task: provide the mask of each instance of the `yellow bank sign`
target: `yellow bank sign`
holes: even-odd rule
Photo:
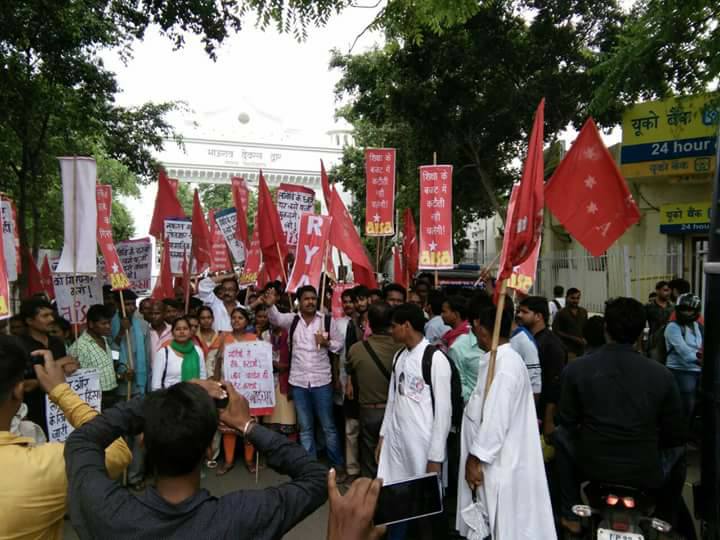
[[[711,202],[709,201],[695,203],[669,204],[661,205],[660,210],[660,232],[668,234],[687,233],[705,233],[709,231],[710,225]]]
[[[707,175],[714,171],[718,120],[720,116],[720,94],[704,94],[696,96],[691,96],[637,104],[627,110],[623,116],[623,132],[621,160],[623,174],[627,177],[635,177]]]

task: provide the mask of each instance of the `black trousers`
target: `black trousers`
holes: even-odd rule
[[[375,460],[375,452],[379,442],[380,431],[384,417],[385,408],[373,408],[360,406],[359,411],[360,433],[359,447],[361,476],[374,479],[377,475],[377,464]]]

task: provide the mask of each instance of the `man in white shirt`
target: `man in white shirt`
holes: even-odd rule
[[[378,478],[382,478],[386,483],[413,477],[428,472],[441,473],[446,456],[446,444],[451,425],[452,406],[451,401],[451,369],[448,358],[437,350],[432,357],[430,386],[424,381],[422,366],[423,355],[429,344],[423,335],[425,320],[422,309],[415,305],[405,304],[393,310],[391,332],[394,340],[405,346],[394,359],[385,414],[380,434],[378,469]],[[404,532],[391,531],[390,538],[404,538]]]
[[[473,504],[473,492],[477,497],[477,504],[483,507],[488,519],[487,525],[493,540],[547,540],[556,538],[555,529],[537,425],[534,400],[526,367],[521,357],[509,344],[513,315],[512,310],[506,309],[502,315],[494,378],[486,400],[484,396],[490,353],[486,353],[481,362],[476,386],[466,406],[463,418],[456,527],[462,536],[470,536],[476,525],[468,522],[468,516],[478,515],[467,511]],[[481,348],[490,351],[496,314],[496,306],[486,306],[471,313],[470,317],[473,331]]]
[[[171,325],[165,321],[165,305],[162,301],[154,300],[149,309],[149,320],[150,326],[148,344],[149,346],[148,357],[152,363],[158,350],[162,347],[164,343],[172,339]]]
[[[244,307],[237,299],[239,290],[236,278],[228,275],[222,276],[222,275],[214,278],[208,277],[200,281],[198,285],[198,292],[197,296],[206,305],[212,309],[214,316],[213,328],[219,332],[221,331],[228,332],[232,331],[231,320],[230,314],[237,307]],[[219,296],[215,294],[215,289],[218,285],[218,281],[220,285]]]
[[[549,302],[550,320],[550,326],[552,325],[558,312],[565,307],[566,304],[564,292],[564,288],[561,286],[555,286],[553,290],[553,294],[554,298]]]

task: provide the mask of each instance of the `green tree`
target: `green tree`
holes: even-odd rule
[[[581,123],[593,94],[594,81],[590,72],[598,60],[599,52],[615,37],[621,15],[614,0],[595,2],[572,1],[535,3],[532,20],[520,15],[517,2],[486,2],[478,4],[477,11],[463,23],[440,33],[410,18],[412,24],[391,26],[384,48],[353,56],[335,53],[330,64],[343,74],[336,88],[336,97],[344,104],[337,112],[354,126],[358,148],[346,148],[341,165],[333,172],[356,197],[352,212],[358,225],[364,220],[365,183],[361,147],[388,146],[397,148],[398,208],[409,207],[416,211],[419,201],[417,165],[432,163],[435,152],[439,163],[454,165],[453,212],[456,251],[459,255],[465,247],[465,228],[472,220],[503,210],[511,183],[519,178],[518,158],[524,158],[534,111],[542,97],[546,97],[545,138],[550,141],[571,122]]]

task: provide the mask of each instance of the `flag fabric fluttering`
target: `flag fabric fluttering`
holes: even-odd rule
[[[41,276],[41,280],[44,288],[50,299],[55,299],[55,293],[52,273],[50,265],[48,256],[45,255],[40,271]]]
[[[568,232],[594,256],[600,256],[632,225],[639,221],[641,214],[614,159],[604,144],[593,119],[589,117],[571,148],[556,170],[545,188],[545,198],[549,209]]]
[[[237,224],[235,234],[236,238],[243,244],[244,252],[246,257],[249,250],[249,236],[248,231],[247,216],[249,200],[249,191],[243,177],[232,177],[231,182],[233,203],[235,207]]]
[[[323,160],[321,158],[320,162],[321,168],[321,182],[324,200],[329,214],[332,199],[331,194],[333,189],[330,184],[328,176],[325,169]]]
[[[169,239],[166,238],[164,242],[161,258],[160,273],[153,289],[151,297],[154,300],[162,300],[166,298],[174,298],[173,275],[171,270],[170,259]]]
[[[256,226],[266,272],[273,279],[279,278],[287,282],[287,277],[284,266],[288,253],[284,232],[277,210],[261,170],[259,176],[257,222]]]
[[[111,222],[112,194],[112,188],[108,185],[96,185],[97,212],[97,241],[104,259],[105,269],[107,276],[113,290],[124,290],[130,288],[130,283],[120,260],[113,240]]]
[[[534,250],[541,237],[544,207],[544,169],[543,146],[544,120],[544,97],[537,108],[528,146],[528,151],[520,183],[513,187],[505,223],[505,230],[498,272],[498,281],[509,278],[514,268],[526,260]]]
[[[165,170],[161,168],[158,178],[158,187],[153,214],[149,231],[149,234],[158,239],[162,239],[164,234],[164,223],[165,219],[176,218],[184,218],[186,215],[177,197],[177,180],[173,186],[173,181],[167,177]]]
[[[25,248],[25,256],[24,267],[27,273],[27,283],[25,291],[25,296],[28,298],[38,294],[46,293],[46,290],[44,286],[42,277],[35,260],[29,248]]]
[[[330,243],[349,257],[352,262],[354,281],[370,288],[377,288],[377,283],[372,265],[348,211],[336,190],[332,190],[331,197],[330,214],[333,220],[329,238]]]
[[[193,202],[192,223],[191,235],[192,237],[192,251],[191,256],[196,262],[198,271],[201,271],[210,266],[212,262],[211,249],[211,242],[210,235],[199,197],[199,191],[195,189]]]
[[[394,281],[407,289],[408,288],[407,273],[403,265],[402,257],[398,246],[393,247],[393,271]]]
[[[96,184],[97,168],[95,160],[88,157],[59,157],[62,184],[64,223],[64,237],[63,248],[56,272],[61,273],[95,274],[97,269],[96,227],[97,229]]]
[[[413,214],[411,208],[406,208],[404,212],[403,223],[403,243],[402,252],[403,266],[406,276],[405,280],[410,283],[418,271],[419,265],[419,247],[418,243],[417,230]]]

